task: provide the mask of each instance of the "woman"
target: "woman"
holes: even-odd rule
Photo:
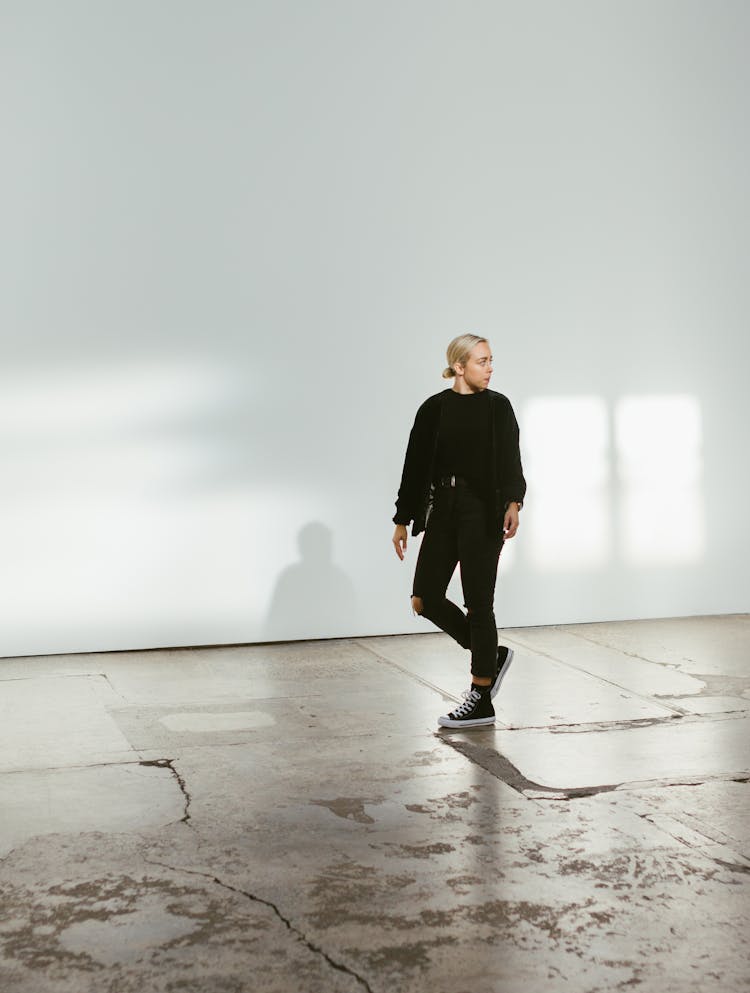
[[[409,439],[393,520],[396,526],[392,541],[401,561],[407,546],[407,525],[412,522],[412,537],[425,531],[417,560],[412,593],[412,607],[471,652],[471,687],[463,693],[464,703],[437,720],[440,727],[469,728],[495,723],[493,700],[511,663],[513,651],[498,644],[494,612],[494,596],[499,556],[505,539],[515,536],[526,488],[520,457],[518,424],[508,398],[488,388],[493,369],[488,339],[465,333],[449,343],[444,378],[454,378],[454,386],[428,398],[418,409]],[[444,594],[459,562],[466,614]]]

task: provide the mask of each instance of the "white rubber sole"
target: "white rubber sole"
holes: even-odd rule
[[[480,718],[468,720],[453,720],[446,716],[442,716],[438,718],[438,725],[442,727],[457,728],[470,728],[484,726],[495,723],[496,718],[492,717]]]

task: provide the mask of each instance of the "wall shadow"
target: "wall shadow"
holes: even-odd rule
[[[265,641],[332,637],[330,633],[344,626],[357,630],[359,610],[353,583],[348,576],[333,560],[333,531],[320,521],[310,521],[301,528],[297,537],[300,560],[284,568],[277,579],[273,590],[267,615],[261,629],[261,640]]]

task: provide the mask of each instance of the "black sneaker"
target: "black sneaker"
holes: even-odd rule
[[[473,688],[463,692],[464,702],[447,715],[439,716],[438,721],[439,726],[454,728],[468,728],[491,724],[495,722],[495,713],[489,693],[482,694],[477,690]]]
[[[490,692],[491,699],[495,697],[506,674],[512,661],[514,654],[512,649],[502,645],[498,647],[497,656],[497,663],[498,667]]]

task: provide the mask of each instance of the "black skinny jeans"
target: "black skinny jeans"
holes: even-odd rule
[[[422,541],[415,570],[412,596],[421,598],[423,604],[422,615],[453,638],[463,647],[471,650],[471,674],[480,677],[494,677],[496,668],[498,639],[494,613],[494,597],[499,556],[504,542],[503,533],[491,525],[488,519],[490,511],[483,500],[460,480],[456,487],[436,486],[434,503]],[[464,602],[468,615],[444,595],[459,561]]]

